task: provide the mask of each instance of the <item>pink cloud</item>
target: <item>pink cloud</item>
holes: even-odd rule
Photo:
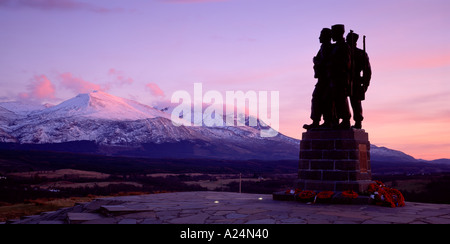
[[[107,89],[101,87],[100,85],[92,83],[93,82],[86,81],[81,78],[75,77],[69,72],[59,74],[60,82],[64,87],[73,91],[77,93],[86,93],[90,92],[94,90],[101,90],[103,91]]]
[[[112,68],[108,71],[108,75],[113,76],[116,82],[120,85],[129,84],[131,84],[135,81],[132,78],[124,76],[122,71],[119,71],[113,68]]]
[[[29,85],[27,86],[28,92],[21,93],[20,92],[19,97],[23,99],[39,100],[50,99],[55,99],[55,88],[51,81],[44,75],[35,75],[31,80]]]
[[[379,60],[383,60],[384,61],[376,64],[378,68],[385,70],[411,69],[428,69],[446,67],[450,66],[450,52],[446,50],[442,50],[440,53],[436,52],[430,52],[420,51],[404,53],[392,53],[385,56],[378,57]]]
[[[94,83],[79,77],[74,76],[71,72],[66,72],[58,75],[58,78],[62,87],[73,91],[76,93],[87,93],[95,90],[106,91],[110,90],[114,87],[120,87],[124,85],[131,85],[134,81],[133,79],[124,75],[122,71],[119,71],[113,68],[112,68],[106,73],[110,76],[109,81],[101,84]]]
[[[157,97],[159,96],[164,97],[165,95],[164,93],[157,84],[153,83],[148,83],[147,85],[146,83],[146,88],[150,90],[151,94]]]
[[[439,54],[423,55],[422,58],[410,59],[407,63],[410,67],[417,68],[430,68],[445,67],[450,65],[450,53],[441,53]]]
[[[19,8],[28,8],[42,10],[84,10],[99,13],[120,12],[124,9],[116,8],[106,8],[97,6],[90,3],[82,2],[74,0],[0,0],[0,7]]]

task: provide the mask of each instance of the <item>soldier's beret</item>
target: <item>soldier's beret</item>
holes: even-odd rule
[[[323,28],[321,32],[321,35],[327,36],[331,36],[331,29],[327,28]]]
[[[346,41],[352,40],[353,42],[357,42],[359,37],[359,35],[353,32],[349,32],[351,33],[348,33],[346,39],[348,40]]]
[[[337,25],[333,25],[331,29],[333,32],[339,32],[344,33],[345,31],[345,26],[342,24],[335,24]]]

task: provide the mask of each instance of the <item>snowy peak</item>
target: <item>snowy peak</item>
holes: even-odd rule
[[[409,162],[417,162],[418,160],[413,157],[402,152],[384,147],[379,147],[372,144],[371,146],[371,150],[372,160],[381,161],[390,161]]]
[[[92,93],[80,94],[73,98],[65,101],[57,105],[38,112],[39,115],[45,115],[52,118],[59,117],[70,117],[79,116],[99,119],[116,120],[135,120],[160,117],[169,118],[168,114],[146,105],[130,100],[114,96],[101,91],[93,91]]]
[[[9,111],[17,115],[21,115],[24,116],[34,111],[38,111],[42,110],[51,106],[51,105],[48,104],[44,105],[36,103],[34,103],[30,101],[11,101],[9,102],[1,102],[0,105],[0,109],[4,109]]]

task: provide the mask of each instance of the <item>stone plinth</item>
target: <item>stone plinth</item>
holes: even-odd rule
[[[368,134],[363,130],[351,129],[353,130],[313,130],[303,133],[300,145],[300,155],[298,177],[295,186],[303,190],[328,191],[338,191],[353,190],[357,192],[362,192],[366,191],[369,184],[372,183],[371,178],[370,155],[370,143],[368,139]]]

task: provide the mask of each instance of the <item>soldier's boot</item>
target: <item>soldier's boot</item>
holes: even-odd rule
[[[334,130],[338,130],[339,128],[339,119],[333,119],[331,122],[331,128]]]
[[[362,129],[362,121],[355,121],[355,125],[352,126],[352,128],[358,129]]]
[[[313,123],[308,125],[309,124],[304,124],[303,127],[304,129],[308,130],[312,129],[317,128],[320,126],[320,121],[314,120]]]
[[[351,127],[350,120],[343,120],[338,126],[338,128],[343,130],[350,129]]]
[[[319,128],[324,129],[332,129],[333,125],[334,124],[330,121],[325,121],[321,126],[320,124]]]

